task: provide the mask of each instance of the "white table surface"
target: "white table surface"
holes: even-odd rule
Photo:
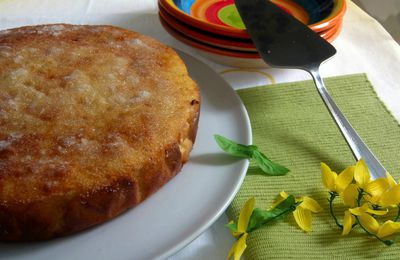
[[[147,34],[169,45],[182,50],[204,61],[216,71],[221,72],[231,68],[211,62],[205,59],[195,50],[181,43],[170,36],[162,27],[158,19],[156,0],[67,0],[0,0],[0,29],[4,29],[33,24],[55,23],[94,24],[111,24]],[[386,105],[399,122],[400,118],[400,47],[378,22],[365,13],[353,3],[348,0],[348,9],[344,19],[343,30],[333,44],[337,50],[337,55],[321,66],[322,77],[334,76],[357,73],[366,73],[374,86],[378,96]],[[234,239],[223,225],[227,222],[227,218],[224,214],[208,229],[200,236],[187,246],[168,259],[225,259]],[[224,74],[223,76],[231,85],[235,89],[267,84],[271,84],[271,79],[275,82],[286,82],[310,79],[308,74],[300,70],[262,69],[255,71],[242,71]],[[265,73],[270,76],[266,78]]]

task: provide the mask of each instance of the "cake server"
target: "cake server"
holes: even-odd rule
[[[342,113],[329,94],[320,75],[319,70],[320,65],[326,60],[335,55],[336,49],[316,33],[299,21],[268,0],[235,0],[235,4],[248,32],[260,55],[266,63],[272,67],[281,68],[293,68],[305,70],[310,73],[322,99],[352,151],[356,159],[364,159],[368,166],[373,179],[381,177],[386,177],[386,170],[376,157],[362,140]]]

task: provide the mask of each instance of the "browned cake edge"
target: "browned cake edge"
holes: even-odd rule
[[[193,100],[190,105],[194,108],[192,117],[188,119],[189,127],[187,133],[181,133],[181,138],[166,146],[154,158],[150,158],[141,170],[146,173],[139,184],[136,180],[127,176],[115,180],[108,185],[85,193],[72,193],[49,197],[44,200],[38,200],[30,202],[18,202],[6,203],[0,202],[0,241],[12,242],[17,241],[26,241],[43,240],[74,233],[109,220],[137,205],[159,189],[179,172],[183,165],[187,161],[196,136],[200,111],[200,94],[197,88],[198,100]],[[183,61],[179,59],[184,67]]]
[[[86,194],[69,194],[68,196],[52,197],[51,200],[41,201],[37,201],[26,204],[21,203],[5,206],[0,204],[0,223],[5,226],[0,227],[1,232],[0,236],[3,241],[23,241],[47,239],[74,233],[113,218],[127,210],[129,208],[134,207],[156,191],[178,173],[181,169],[185,159],[192,148],[181,153],[178,142],[165,148],[164,155],[161,160],[156,158],[150,159],[143,169],[147,174],[147,178],[140,184],[129,178],[120,179],[106,187],[91,192]],[[197,129],[198,117],[193,117],[192,126],[190,134],[192,142]],[[54,209],[59,209],[59,211],[54,211]],[[59,223],[54,221],[59,219]]]
[[[147,163],[142,170],[146,175],[141,184],[127,177],[116,180],[109,186],[83,194],[68,194],[67,196],[53,197],[49,200],[26,203],[20,203],[0,205],[0,223],[2,224],[0,238],[4,241],[21,241],[40,240],[67,235],[106,221],[122,213],[128,209],[137,205],[161,187],[179,172],[186,161],[193,146],[186,147],[182,152],[180,148],[181,144],[177,139],[177,142],[165,147],[164,151],[160,151],[161,155],[154,158],[149,159]],[[191,125],[190,132],[186,134],[192,142],[194,142],[197,130],[199,115],[198,111],[191,120]],[[197,102],[193,104],[200,108]]]

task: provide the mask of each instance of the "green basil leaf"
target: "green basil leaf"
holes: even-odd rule
[[[237,143],[220,135],[215,135],[214,137],[217,143],[222,150],[231,155],[244,158],[252,158],[254,151],[257,150],[257,147],[252,145],[245,145]]]
[[[257,208],[253,210],[253,212],[250,218],[249,223],[247,228],[247,232],[251,232],[252,230],[256,229],[265,224],[269,222],[277,219],[289,213],[294,211],[296,208],[296,204],[294,196],[290,195],[286,199],[277,205],[273,208],[269,210],[265,210]]]
[[[273,162],[269,159],[262,153],[257,150],[253,152],[253,157],[252,157],[257,163],[263,172],[269,175],[284,175],[289,172],[289,171],[290,170],[283,166]]]
[[[232,221],[232,222],[229,223],[224,225],[225,227],[229,228],[231,232],[237,232],[237,225],[236,223]]]
[[[240,144],[234,141],[224,137],[220,135],[215,135],[214,137],[217,143],[222,150],[231,155],[244,158],[254,159],[257,164],[263,172],[267,175],[283,175],[289,172],[289,169],[285,168],[285,167],[275,163],[268,159],[264,154],[259,151],[257,146],[251,145],[246,145]]]

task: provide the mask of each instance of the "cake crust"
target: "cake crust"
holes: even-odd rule
[[[0,241],[19,241],[47,239],[72,233],[106,221],[143,201],[179,172],[183,164],[187,161],[195,139],[199,117],[200,95],[196,84],[188,75],[185,65],[174,50],[144,35],[112,26],[91,26],[58,24],[25,27],[0,31]]]

